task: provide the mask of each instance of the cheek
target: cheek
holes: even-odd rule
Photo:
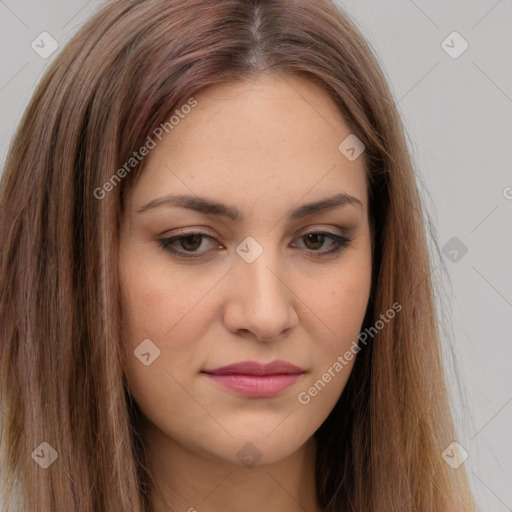
[[[126,356],[126,369],[129,385],[133,394],[144,406],[150,408],[157,405],[155,391],[163,386],[164,391],[173,390],[171,399],[167,396],[165,401],[168,406],[182,407],[180,400],[185,401],[190,398],[177,383],[185,383],[204,365],[205,351],[202,347],[202,343],[207,337],[214,312],[208,293],[219,279],[216,275],[206,276],[200,272],[190,273],[172,271],[168,263],[153,261],[146,263],[143,257],[133,257],[127,254],[122,261],[121,281],[123,321],[123,345]],[[150,365],[146,366],[136,357],[138,353],[144,353],[140,347],[147,346],[158,355]]]
[[[363,258],[359,260],[354,259],[354,264],[340,265],[339,269],[332,271],[330,275],[320,279],[315,287],[309,287],[308,302],[315,315],[310,316],[316,324],[310,328],[325,333],[323,346],[328,353],[338,352],[350,344],[358,335],[361,329],[370,296],[371,286],[371,260]],[[312,329],[311,333],[312,339],[316,339]]]
[[[145,415],[158,425],[165,425],[177,410],[183,410],[184,404],[190,400],[190,396],[180,382],[185,382],[198,364],[196,346],[196,341],[202,337],[204,321],[201,317],[202,311],[197,305],[203,293],[193,286],[188,286],[179,274],[171,276],[168,268],[154,262],[150,265],[136,257],[125,257],[122,261],[122,272],[120,278],[122,297],[123,325],[123,345],[126,355],[126,374],[129,391]],[[149,353],[149,365],[144,364],[137,354]],[[144,351],[140,350],[144,346]]]
[[[183,272],[177,272],[171,273],[168,265],[157,262],[145,263],[143,259],[133,258],[122,259],[123,271],[121,279],[122,299],[122,307],[126,325],[126,331],[132,343],[136,343],[145,338],[153,338],[161,341],[172,338],[178,344],[188,342],[193,338],[193,330],[201,328],[201,318],[205,316],[200,314],[200,302],[208,288],[209,280],[204,278],[196,283],[190,281]],[[189,329],[189,337],[184,337],[179,334],[184,329]]]
[[[347,334],[353,336],[359,333],[366,311],[369,299],[371,281],[363,276],[358,277],[354,274],[351,278],[338,283],[335,288],[331,290],[329,297],[329,302],[322,304],[326,312],[326,322],[328,322],[337,337],[346,338]]]
[[[315,343],[314,357],[315,361],[313,372],[301,388],[297,396],[298,403],[307,410],[310,417],[325,419],[335,405],[344,389],[354,365],[358,351],[358,336],[361,330],[368,303],[371,286],[371,270],[368,264],[341,267],[335,278],[325,280],[324,285],[309,289],[312,293],[308,294],[308,301],[312,310],[309,327],[310,337]]]

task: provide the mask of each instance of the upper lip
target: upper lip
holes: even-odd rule
[[[245,361],[232,364],[209,370],[203,370],[204,373],[215,374],[231,374],[254,375],[267,375],[290,374],[299,374],[304,373],[303,369],[286,361],[276,360],[265,364],[254,361]]]

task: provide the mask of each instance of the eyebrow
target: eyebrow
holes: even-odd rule
[[[187,208],[204,214],[224,216],[234,221],[240,221],[244,219],[243,215],[236,207],[227,205],[214,200],[202,197],[186,195],[167,195],[162,197],[152,200],[137,210],[137,213],[142,213],[155,208],[163,206],[173,207],[174,206]],[[358,198],[344,193],[340,193],[328,198],[313,202],[307,203],[296,208],[291,211],[288,216],[292,220],[302,218],[316,213],[331,210],[337,207],[343,207],[348,205],[359,206],[364,212],[364,207],[362,203]]]

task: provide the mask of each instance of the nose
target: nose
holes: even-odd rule
[[[291,331],[298,321],[296,310],[296,298],[290,283],[287,283],[287,273],[278,255],[273,255],[270,250],[265,250],[253,263],[248,263],[241,258],[237,256],[234,263],[234,269],[230,273],[229,292],[224,311],[224,322],[226,327],[230,332],[240,335],[246,335],[250,333],[260,341],[270,341],[280,338]]]

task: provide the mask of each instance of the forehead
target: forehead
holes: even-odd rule
[[[291,76],[264,75],[250,80],[212,86],[201,91],[195,95],[197,106],[174,127],[171,133],[164,135],[163,146],[179,145],[201,139],[205,142],[209,140],[230,141],[230,149],[250,150],[245,145],[250,139],[252,148],[259,143],[265,143],[265,148],[273,147],[285,149],[290,146],[296,149],[304,137],[309,141],[307,146],[311,146],[323,140],[322,147],[330,144],[332,138],[350,134],[350,129],[334,100],[324,88],[302,78]],[[238,141],[245,143],[238,147]]]
[[[194,95],[197,105],[185,115],[182,111],[179,120],[147,156],[142,174],[133,192],[136,207],[155,198],[155,194],[178,193],[205,195],[234,204],[254,203],[258,201],[261,207],[287,197],[289,202],[295,202],[302,198],[309,200],[321,199],[338,191],[360,197],[367,211],[366,182],[364,153],[354,161],[347,159],[337,147],[352,133],[333,99],[322,87],[298,77],[267,76],[248,81],[218,85],[205,89]]]

